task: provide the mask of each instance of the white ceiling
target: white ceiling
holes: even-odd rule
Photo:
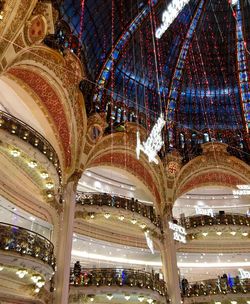
[[[82,177],[79,182],[78,187],[78,191],[89,192],[104,192],[128,197],[132,197],[136,198],[141,201],[152,204],[153,198],[151,194],[142,183],[135,177],[131,174],[125,171],[120,169],[102,166],[98,166],[87,170],[83,173]]]
[[[205,208],[212,208],[215,214],[222,210],[226,212],[237,213],[241,213],[246,214],[250,207],[249,198],[248,196],[233,196],[232,189],[225,187],[214,187],[204,187],[195,189],[189,192],[177,199],[174,205],[173,213],[175,217],[179,217],[179,215],[183,213],[187,216],[194,215],[195,213],[195,206],[199,206]]]
[[[22,97],[17,94],[16,90],[13,90],[11,86],[1,79],[0,80],[0,110],[8,113],[14,116],[23,121],[35,129],[40,133],[43,135],[45,135],[42,127],[34,116],[33,109],[30,109],[24,102]]]
[[[126,268],[132,267],[149,271],[153,269],[157,271],[161,270],[161,261],[160,254],[157,250],[153,256],[149,249],[143,249],[119,245],[82,236],[75,234],[73,239],[72,258],[72,264],[79,259],[83,267],[103,267]],[[250,269],[250,253],[225,254],[219,252],[216,254],[208,254],[202,253],[177,253],[177,260],[180,270],[181,276],[185,276],[189,281],[202,280],[216,277],[225,273],[233,275],[237,275],[239,266],[247,270]]]

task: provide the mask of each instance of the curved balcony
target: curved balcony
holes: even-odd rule
[[[183,226],[188,230],[189,229],[200,227],[209,226],[227,225],[238,226],[245,226],[249,227],[250,225],[250,219],[247,215],[241,214],[237,214],[229,213],[231,214],[224,213],[226,214],[216,214],[212,217],[204,215],[200,216],[201,215],[195,216],[187,217],[183,219],[180,221]]]
[[[125,291],[129,289],[133,289],[133,293],[137,289],[139,289],[138,293],[143,295],[143,290],[150,290],[156,292],[161,296],[167,298],[167,289],[166,284],[164,280],[159,279],[159,275],[138,270],[128,269],[115,269],[111,268],[93,269],[75,269],[71,268],[70,281],[71,286],[86,288],[89,292],[90,287],[98,287],[100,290],[102,287],[106,287],[105,292],[108,293],[113,291],[118,292],[120,288]]]
[[[55,269],[55,265],[54,248],[53,244],[47,239],[41,235],[27,229],[5,223],[0,223],[0,250],[17,253],[23,256],[29,256],[39,260],[45,263]]]
[[[152,224],[153,224],[157,227],[162,231],[162,224],[159,216],[157,216],[153,207],[152,206],[148,206],[136,200],[119,196],[116,196],[104,193],[90,193],[78,192],[76,199],[77,204],[88,206],[97,206],[102,207],[104,206],[112,208],[118,208],[130,211],[138,214],[150,220]]]
[[[4,130],[28,143],[47,157],[47,158],[53,165],[56,169],[60,177],[61,173],[59,159],[56,152],[50,143],[39,133],[34,129],[22,121],[11,115],[5,112],[0,111],[0,129]]]
[[[185,299],[183,303],[202,303],[211,301],[212,299],[216,300],[218,299],[223,301],[223,299],[227,300],[236,299],[242,299],[246,297],[245,293],[246,294],[250,293],[250,280],[243,280],[238,277],[231,279],[229,285],[228,279],[223,277],[216,279],[208,280],[197,283],[192,283],[187,286],[186,287],[182,294]],[[191,301],[187,301],[189,297]]]

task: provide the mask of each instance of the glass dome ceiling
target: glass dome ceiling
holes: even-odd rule
[[[155,38],[155,31],[161,24],[162,14],[171,1],[158,0],[58,0],[61,24],[65,22],[69,27],[67,45],[79,55],[87,66],[89,79],[97,84],[93,96],[96,109],[110,111],[110,117],[116,120],[116,110],[120,110],[120,122],[127,120],[138,122],[150,130],[162,111],[168,123],[168,138],[170,146],[182,145],[182,136],[192,139],[195,133],[198,137],[208,133],[209,139],[232,143],[231,134],[237,134],[237,141],[244,147],[243,138],[247,137],[250,118],[250,92],[249,88],[250,46],[250,3],[246,0],[240,0],[236,6],[232,7],[229,0],[190,0],[160,39]]]

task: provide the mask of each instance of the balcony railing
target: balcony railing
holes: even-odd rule
[[[212,280],[208,280],[200,282],[201,283],[192,283],[187,286],[182,291],[184,297],[203,296],[219,295],[232,294],[245,294],[250,292],[250,280],[242,280],[238,277],[234,278],[231,278],[231,281],[229,285],[229,280],[226,278],[220,278]]]
[[[231,225],[246,226],[250,226],[250,219],[247,215],[241,214],[230,214],[227,213],[223,214],[216,214],[212,217],[204,215],[200,216],[201,215],[188,217],[179,220],[182,226],[183,226],[187,229],[191,229],[193,228],[206,226],[221,225]]]
[[[157,292],[161,295],[167,297],[167,289],[166,284],[164,280],[159,279],[159,274],[155,274],[142,271],[138,270],[128,269],[115,269],[111,268],[93,269],[73,269],[75,268],[71,268],[70,277],[70,285],[81,287],[98,286],[105,286],[109,287],[114,286],[120,287],[125,286],[143,289],[150,289]]]
[[[31,256],[32,257],[40,260],[49,265],[54,269],[55,267],[54,247],[52,243],[47,239],[41,235],[27,229],[5,223],[0,223],[0,250],[9,251],[15,252],[21,255]]]
[[[145,205],[142,203],[132,198],[127,198],[119,196],[116,196],[104,193],[91,193],[77,192],[76,202],[79,204],[86,205],[106,206],[108,207],[119,208],[140,214],[142,216],[149,219],[153,224],[162,230],[162,224],[159,216],[157,216],[153,207]]]
[[[56,152],[50,143],[39,133],[34,129],[22,121],[11,115],[5,112],[0,111],[0,128],[18,137],[24,141],[28,143],[45,155],[48,159],[55,167],[60,177],[61,170],[60,169],[59,159]]]

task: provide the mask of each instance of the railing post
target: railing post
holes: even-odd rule
[[[72,175],[64,189],[63,204],[63,212],[60,218],[60,227],[57,238],[58,245],[57,258],[57,268],[58,270],[56,274],[56,285],[55,304],[67,304],[69,299],[69,291],[70,269],[71,258],[72,242],[74,221],[75,207],[76,192],[76,188],[79,178],[79,174],[77,173]]]
[[[169,219],[169,215],[165,215],[163,219],[163,229],[164,237],[162,241],[160,251],[161,251],[162,265],[162,269],[164,276],[164,278],[167,284],[168,294],[170,300],[172,304],[181,304],[181,292],[179,286],[179,271],[177,266],[177,262],[176,249],[175,242],[172,237],[172,233],[169,228],[168,223]]]

